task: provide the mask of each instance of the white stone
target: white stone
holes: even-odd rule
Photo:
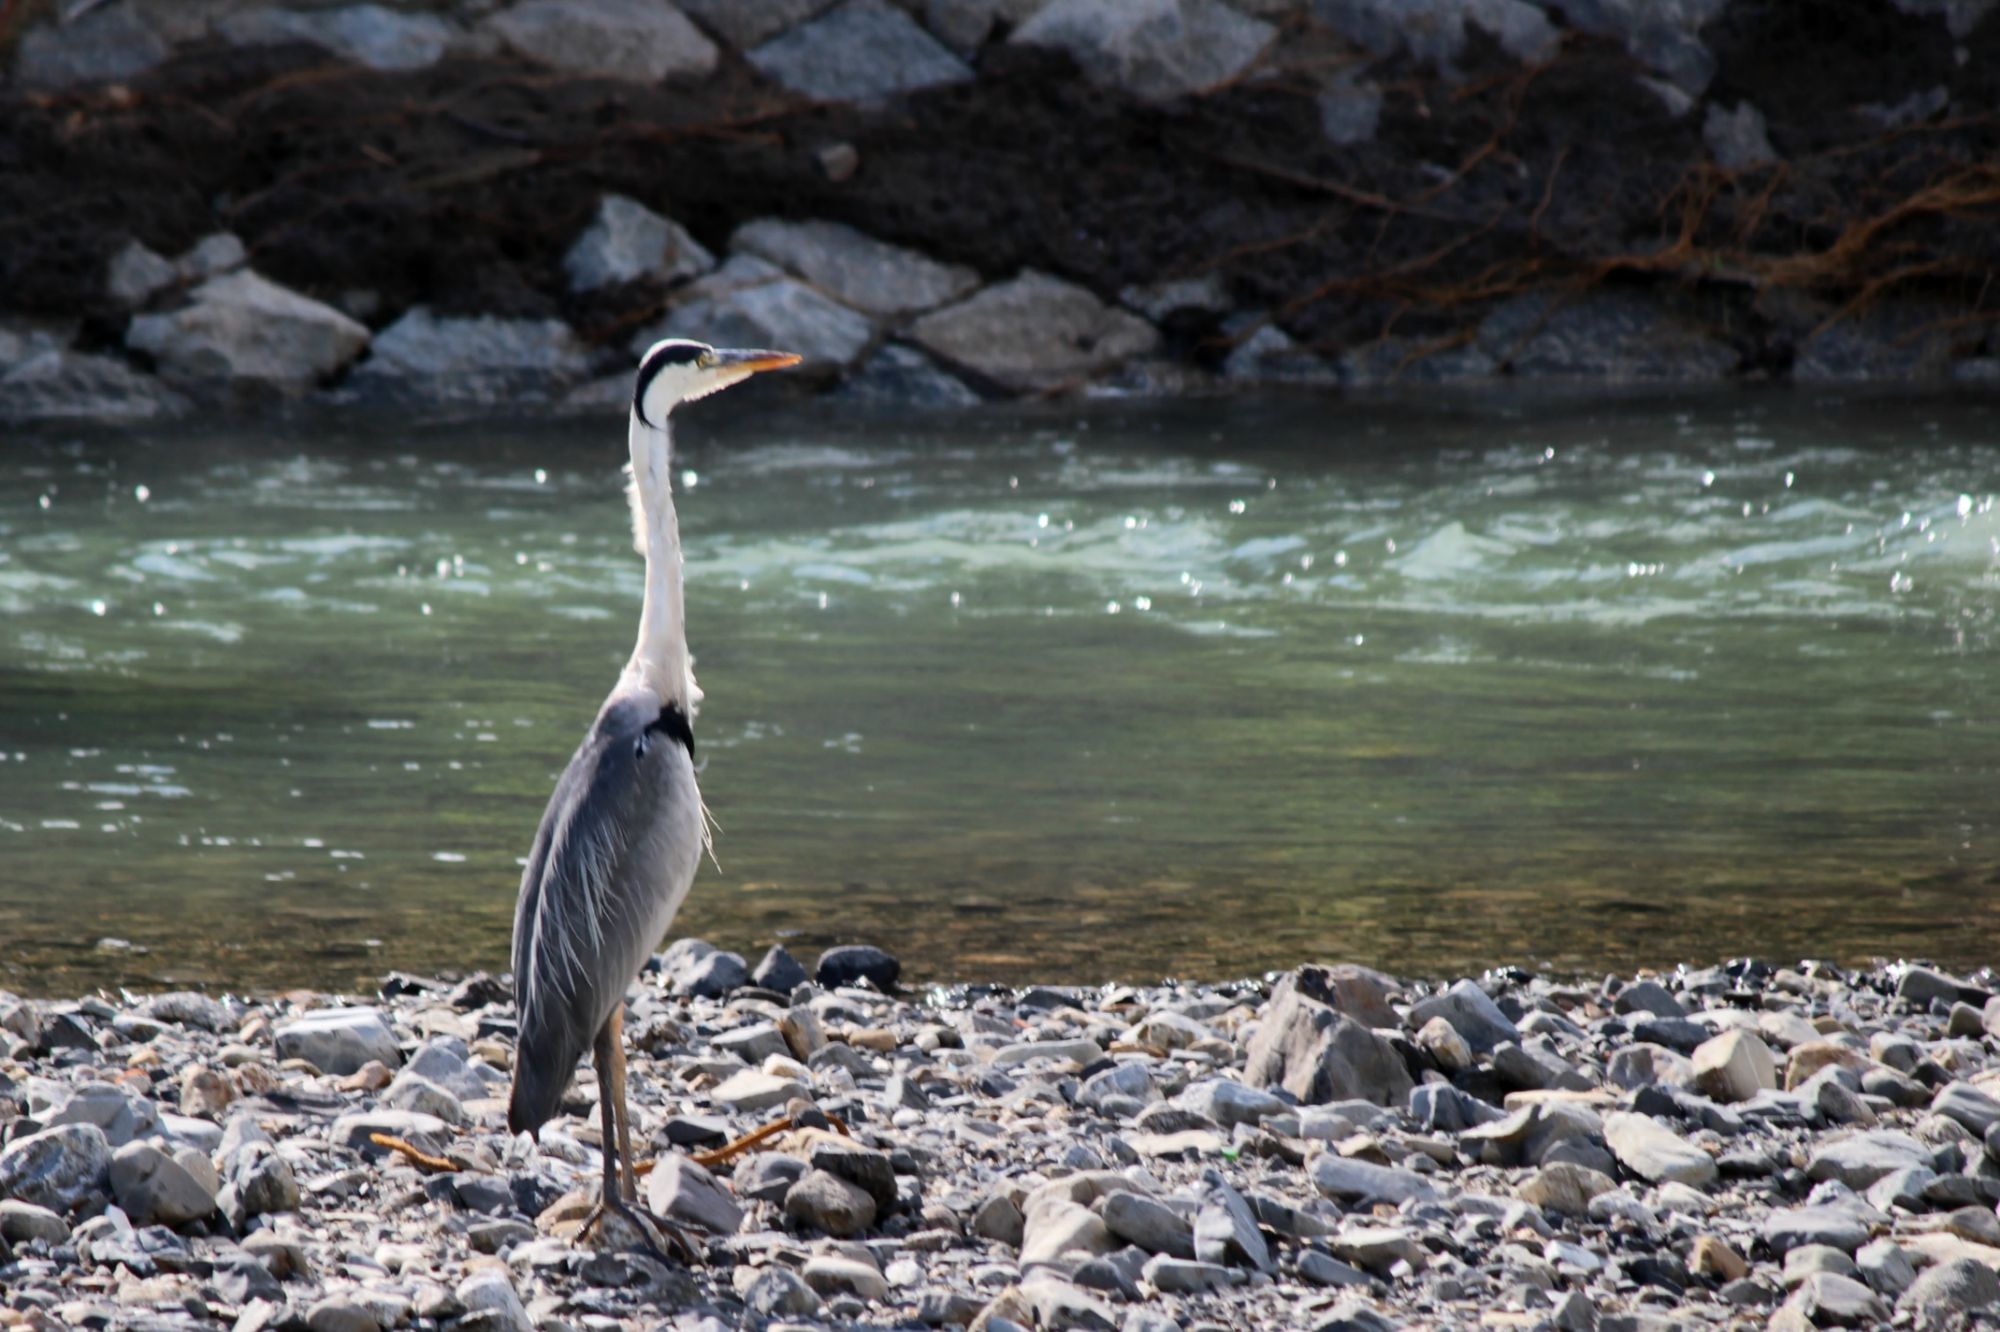
[[[1732,1030],[1702,1043],[1692,1054],[1695,1086],[1715,1101],[1727,1103],[1748,1100],[1759,1092],[1777,1088],[1776,1064],[1772,1053],[1760,1038],[1744,1030]]]
[[[469,1313],[484,1313],[488,1319],[483,1326],[496,1332],[533,1332],[535,1323],[528,1314],[505,1271],[485,1269],[465,1278],[456,1288],[455,1294],[460,1305]]]
[[[978,274],[966,267],[940,263],[914,250],[884,243],[844,224],[828,221],[796,222],[768,217],[745,224],[731,236],[731,251],[750,254],[788,270],[847,306],[884,319],[928,310],[965,295],[978,285]]]
[[[689,285],[664,320],[633,340],[635,353],[668,336],[689,337],[723,347],[767,348],[801,354],[808,370],[826,371],[850,365],[872,341],[875,327],[866,317],[834,301],[761,259],[739,254],[715,272]]]
[[[677,1153],[662,1155],[647,1177],[645,1187],[647,1206],[655,1215],[699,1226],[716,1234],[729,1235],[736,1233],[742,1222],[743,1212],[727,1189],[699,1164]]]
[[[645,277],[668,283],[698,276],[715,268],[715,258],[679,225],[625,196],[605,195],[592,222],[565,256],[564,263],[572,291],[581,292]]]
[[[1064,49],[1092,81],[1114,86],[1141,98],[1160,99],[1196,93],[1227,82],[1243,74],[1269,46],[1277,31],[1272,25],[1237,12],[1219,0],[1123,0],[1113,5],[1097,0],[1054,0],[1013,32],[1011,42]]]
[[[664,0],[526,0],[484,21],[516,53],[571,74],[608,77],[650,84],[668,80],[699,80],[712,73],[720,56],[717,49],[679,10]]]
[[[401,1065],[402,1057],[394,1034],[380,1010],[372,1007],[317,1009],[278,1028],[274,1036],[279,1059],[302,1058],[326,1074],[345,1075],[358,1071],[363,1065],[373,1059],[393,1068]]]
[[[577,381],[589,370],[589,357],[573,331],[560,320],[505,319],[493,316],[442,317],[419,305],[376,336],[368,359],[356,369],[352,382],[356,388],[439,401],[491,403],[551,393]]]
[[[135,240],[129,242],[114,255],[108,266],[106,288],[112,299],[127,307],[141,305],[154,294],[172,284],[177,278],[176,265]]]
[[[1603,1117],[1603,1132],[1607,1144],[1623,1166],[1652,1183],[1671,1181],[1697,1188],[1708,1188],[1719,1175],[1716,1160],[1646,1114],[1611,1112]]]
[[[247,269],[211,279],[193,292],[190,305],[173,312],[139,316],[131,321],[126,344],[153,357],[169,380],[201,384],[254,384],[287,393],[301,393],[354,358],[369,343],[368,329],[336,309],[275,284]]]
[[[166,38],[131,4],[100,5],[68,24],[43,24],[29,30],[21,37],[15,62],[15,79],[23,88],[53,89],[127,81],[163,62],[171,52]]]
[[[717,1105],[742,1113],[754,1113],[783,1106],[792,1099],[806,1095],[806,1089],[800,1082],[775,1076],[753,1069],[746,1069],[731,1076],[710,1092],[710,1099]]]
[[[848,0],[838,8],[750,51],[748,59],[765,76],[794,92],[825,101],[868,100],[972,78],[972,70],[900,10],[880,0]]]
[[[985,288],[966,300],[922,317],[911,329],[912,338],[931,353],[1011,390],[1030,393],[1079,383],[1130,358],[1153,351],[1160,339],[1151,325],[1133,315],[1104,305],[1090,291],[1031,269],[1009,281]]]
[[[221,17],[215,28],[223,38],[240,47],[299,42],[314,45],[353,62],[381,71],[402,71],[426,68],[467,39],[464,30],[436,14],[402,12],[375,4],[359,4],[339,8],[303,10],[265,7],[244,10]]]

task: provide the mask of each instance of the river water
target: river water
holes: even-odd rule
[[[1574,972],[1721,959],[1923,955],[1965,966],[2000,956],[2000,402],[1738,390],[1721,396],[1584,399],[1545,396],[1058,407],[888,418],[745,401],[686,422],[680,440],[691,632],[707,697],[696,728],[717,845],[676,928],[745,952],[864,939],[898,952],[916,979],[1216,978],[1328,957],[1430,976],[1507,962]],[[14,435],[0,449],[0,986],[48,994],[96,985],[360,986],[390,968],[503,968],[519,866],[552,783],[629,651],[641,585],[616,473],[624,442],[618,422],[456,424],[364,419],[205,431]]]

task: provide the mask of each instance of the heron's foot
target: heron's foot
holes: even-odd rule
[[[614,1195],[596,1202],[579,1227],[576,1236],[577,1243],[584,1243],[592,1233],[614,1215],[635,1233],[638,1247],[645,1249],[664,1262],[690,1266],[699,1265],[703,1250],[690,1232],[677,1223],[657,1216],[634,1203]],[[612,1236],[607,1232],[604,1237],[610,1241]]]

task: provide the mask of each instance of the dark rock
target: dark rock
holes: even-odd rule
[[[787,995],[799,985],[806,983],[810,978],[805,969],[782,944],[769,948],[751,975],[751,980],[755,985],[774,992]]]
[[[865,981],[883,994],[893,993],[900,970],[900,961],[886,952],[869,945],[844,945],[824,950],[817,961],[814,978],[817,984],[830,989]]]

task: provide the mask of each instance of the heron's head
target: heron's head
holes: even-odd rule
[[[766,350],[727,350],[686,339],[667,339],[656,343],[646,351],[638,372],[633,409],[642,424],[662,428],[670,411],[679,403],[707,396],[760,372],[795,365],[802,359],[796,354]]]

